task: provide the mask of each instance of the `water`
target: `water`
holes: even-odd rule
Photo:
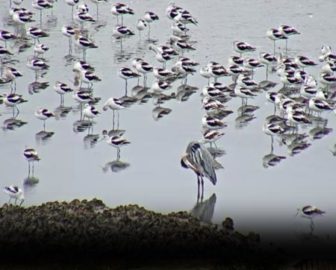
[[[22,184],[27,175],[27,164],[22,154],[27,145],[36,148],[42,160],[35,167],[35,174],[39,182],[34,185],[25,185],[25,206],[40,204],[46,201],[99,198],[112,207],[122,204],[138,204],[150,209],[164,213],[183,210],[189,211],[195,206],[197,188],[195,174],[180,167],[180,159],[189,142],[201,138],[201,121],[202,115],[200,89],[185,102],[171,100],[162,105],[172,110],[170,114],[157,121],[152,116],[155,105],[151,100],[141,105],[137,104],[120,112],[120,128],[127,130],[125,136],[132,144],[121,149],[120,160],[129,164],[127,168],[113,173],[108,166],[117,159],[117,151],[103,141],[92,145],[84,141],[89,131],[75,132],[75,124],[81,118],[76,104],[70,95],[65,96],[65,105],[72,109],[64,118],[47,120],[47,130],[56,133],[46,141],[40,140],[36,135],[42,128],[42,122],[33,117],[37,107],[44,107],[54,110],[59,106],[59,97],[52,88],[57,79],[72,85],[73,81],[72,63],[63,59],[68,51],[68,41],[60,31],[62,25],[70,23],[71,8],[62,1],[57,1],[54,11],[58,21],[51,24],[46,23],[48,12],[44,12],[44,27],[51,36],[41,41],[51,48],[45,55],[51,67],[41,81],[49,82],[49,87],[34,94],[28,93],[28,85],[34,81],[34,72],[26,67],[26,58],[32,54],[32,47],[14,57],[19,62],[14,66],[25,75],[17,80],[17,92],[30,101],[19,106],[20,112],[18,118],[29,123],[13,130],[0,129],[1,167],[1,185]],[[248,103],[261,107],[254,113],[255,118],[242,128],[236,120],[241,102],[239,98],[232,99],[227,105],[234,113],[226,118],[225,136],[217,143],[227,153],[219,159],[225,170],[217,170],[218,180],[217,186],[212,186],[208,180],[205,184],[205,200],[216,193],[213,221],[220,222],[226,217],[232,217],[238,230],[259,232],[267,236],[270,231],[297,236],[310,231],[309,221],[299,217],[295,218],[296,209],[308,204],[316,205],[328,213],[323,217],[315,220],[314,234],[335,237],[332,227],[335,222],[334,192],[336,185],[333,175],[335,158],[330,151],[336,142],[333,131],[319,140],[307,139],[312,145],[306,150],[292,157],[278,139],[274,139],[274,153],[288,157],[275,167],[264,168],[262,158],[271,151],[271,139],[261,131],[264,119],[273,113],[273,104],[268,104],[263,93]],[[257,46],[258,51],[273,51],[273,43],[265,37],[266,30],[281,24],[294,25],[303,34],[289,38],[290,55],[301,54],[317,59],[322,44],[335,45],[334,31],[336,22],[331,20],[336,3],[332,1],[232,1],[194,1],[188,0],[175,3],[188,9],[199,21],[199,27],[190,26],[192,39],[196,41],[197,51],[186,54],[203,65],[212,60],[225,64],[232,53],[232,41],[243,40]],[[146,61],[158,66],[153,54],[147,50],[148,44],[144,39],[145,33],[123,41],[122,47],[112,36],[112,29],[116,22],[110,13],[110,3],[100,5],[100,20],[107,25],[96,31],[90,26],[90,34],[100,49],[87,51],[87,61],[93,65],[102,81],[94,85],[94,93],[103,99],[95,106],[102,112],[102,103],[111,96],[118,97],[124,95],[124,81],[116,75],[120,67],[131,65],[131,60],[136,57],[144,57]],[[164,44],[170,34],[170,22],[164,14],[168,1],[127,1],[135,9],[136,16],[125,18],[124,23],[134,29],[138,18],[148,9],[159,14],[160,21],[151,25],[151,36]],[[102,129],[112,129],[112,111],[102,113],[95,121],[92,134],[101,134]],[[188,79],[188,84],[201,89],[207,82],[198,73]],[[2,28],[13,30],[3,22],[7,16],[8,1],[1,1]],[[2,105],[0,109],[0,123],[11,117],[12,110]],[[328,120],[327,126],[335,130],[335,113],[323,114]],[[256,71],[255,80],[260,81],[265,79],[264,68]],[[307,69],[317,78],[319,67]],[[95,15],[95,5],[88,1],[91,15]],[[130,95],[137,81],[130,81],[128,91]],[[1,86],[1,93],[8,92],[9,86]],[[308,133],[314,126],[309,126],[300,131]],[[3,195],[0,199],[1,205],[9,199]],[[75,57],[81,57],[81,50],[75,50]],[[279,82],[273,73],[268,79]],[[180,82],[176,82],[172,91],[176,91]],[[231,83],[230,79],[224,78],[220,82]],[[32,9],[28,0],[23,6]],[[284,48],[284,42],[278,42],[277,46]],[[148,81],[150,86],[154,78],[150,75]],[[10,44],[12,51],[17,52],[17,48]],[[282,88],[278,83],[275,89]]]

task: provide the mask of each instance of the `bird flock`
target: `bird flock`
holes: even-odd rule
[[[217,183],[216,170],[224,168],[216,159],[225,153],[215,144],[225,135],[224,130],[230,123],[224,120],[234,112],[227,105],[232,98],[241,99],[241,105],[237,111],[236,126],[242,128],[255,118],[254,113],[259,107],[250,103],[256,96],[264,95],[266,100],[275,105],[272,114],[266,117],[262,128],[266,135],[271,136],[271,152],[263,157],[263,167],[274,167],[288,157],[274,153],[273,146],[275,138],[284,147],[288,148],[288,156],[293,156],[308,148],[313,140],[322,138],[333,130],[327,127],[330,110],[335,112],[336,56],[330,46],[321,44],[321,50],[315,56],[317,60],[304,55],[293,55],[289,45],[289,39],[304,36],[292,26],[284,25],[266,30],[266,37],[273,42],[273,52],[257,52],[257,47],[245,41],[232,41],[232,53],[227,60],[227,66],[213,60],[198,69],[199,63],[186,55],[196,50],[197,44],[192,38],[190,29],[198,26],[198,21],[188,10],[173,3],[169,4],[165,11],[166,17],[172,22],[168,41],[159,41],[153,38],[151,31],[151,25],[159,24],[161,16],[152,11],[146,11],[134,24],[138,33],[124,23],[130,21],[129,17],[139,16],[127,3],[109,3],[105,0],[91,0],[96,6],[96,16],[91,15],[88,4],[77,0],[64,0],[69,7],[69,24],[61,27],[61,32],[68,41],[65,59],[72,64],[73,82],[64,82],[61,77],[53,83],[53,88],[60,97],[60,104],[58,112],[42,107],[36,109],[34,115],[44,123],[40,135],[44,139],[50,138],[55,133],[46,129],[47,120],[66,115],[73,107],[65,106],[65,95],[72,95],[80,114],[77,129],[87,130],[93,142],[104,140],[117,149],[118,161],[120,156],[120,148],[131,143],[125,136],[125,131],[119,128],[119,115],[121,110],[127,109],[136,104],[144,104],[151,98],[156,106],[153,112],[154,119],[158,120],[169,114],[172,110],[161,105],[169,100],[186,101],[200,88],[188,85],[188,79],[197,73],[205,79],[200,95],[204,115],[201,120],[201,139],[190,141],[181,159],[182,167],[191,169],[197,176],[198,189],[197,198],[203,199],[204,183],[203,178],[208,178],[213,185]],[[33,55],[27,58],[27,67],[35,72],[35,81],[28,87],[32,94],[49,87],[49,83],[41,80],[51,65],[44,56],[46,52],[51,51],[41,40],[51,38],[51,34],[44,30],[44,10],[51,10],[48,21],[57,20],[57,15],[53,14],[53,7],[59,3],[53,0],[30,0],[33,11],[21,7],[23,0],[10,0],[7,26],[14,30],[0,29],[0,44],[1,85],[9,89],[8,93],[1,93],[1,102],[13,109],[13,115],[5,126],[9,129],[18,128],[26,123],[18,118],[20,104],[28,101],[23,95],[17,92],[16,82],[24,74],[15,67],[16,60],[14,56],[33,47]],[[104,53],[99,51],[98,41],[92,38],[92,31],[98,31],[107,24],[99,18],[99,5],[109,5],[111,16],[115,17],[116,23],[109,34],[120,44],[121,53],[126,40],[137,35],[146,39],[148,46],[147,50],[148,54],[154,53],[157,62],[152,64],[141,58],[134,58],[129,64],[119,68],[118,75],[125,83],[125,94],[120,97],[112,96],[103,102],[95,93],[96,83],[103,81],[87,59],[94,59],[94,53]],[[113,126],[111,130],[104,129],[100,136],[92,133],[98,115],[112,111]],[[24,150],[24,155],[28,162],[28,175],[34,175],[34,162],[41,160],[35,149],[28,147]],[[23,190],[15,185],[3,188],[10,197],[23,202]],[[254,79],[256,73],[265,68],[265,80],[259,82]],[[319,74],[311,74],[309,68],[320,65]],[[137,82],[129,96],[129,85],[131,80]],[[80,58],[73,48],[73,44],[82,52]],[[277,81],[268,80],[269,74],[276,75]],[[129,165],[119,162],[118,170],[125,168]],[[307,216],[313,216],[308,214],[306,206],[301,211]],[[169,92],[177,82],[177,90]],[[277,46],[280,42],[284,43],[283,49]],[[312,127],[308,136],[306,129]],[[324,214],[318,208],[317,214]]]

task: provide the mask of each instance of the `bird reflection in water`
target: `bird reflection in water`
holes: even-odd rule
[[[61,105],[59,106],[54,109],[54,113],[55,117],[56,120],[65,119],[68,114],[72,109],[72,107],[70,106],[65,106]]]
[[[328,120],[326,119],[319,119],[321,120],[316,122],[316,126],[311,129],[310,129],[308,133],[311,139],[314,140],[321,139],[327,135],[332,132],[333,129],[327,127]],[[315,122],[316,121],[312,122],[315,123]]]
[[[79,119],[81,120],[76,120],[73,124],[73,130],[75,133],[84,132],[86,130],[90,129],[92,126],[92,122],[88,120]]]
[[[254,115],[254,113],[259,107],[257,106],[245,104],[243,104],[243,105],[239,107],[237,111],[238,113],[238,115],[235,120],[235,126],[238,130],[239,129],[246,127],[252,120],[256,118]]]
[[[148,91],[149,89],[150,88],[139,85],[135,85],[131,90],[131,97],[136,98],[138,104],[143,104],[147,103],[152,96],[152,94]]]
[[[176,100],[183,102],[187,101],[190,97],[192,95],[197,92],[198,88],[199,87],[196,87],[188,85],[180,85],[177,89],[176,96]]]
[[[172,110],[169,108],[163,107],[159,105],[160,106],[156,106],[152,111],[152,115],[154,120],[156,121],[171,113]]]
[[[156,121],[171,113],[172,110],[170,108],[161,106],[161,105],[170,100],[176,98],[176,94],[173,92],[170,94],[166,94],[162,93],[162,91],[154,89],[151,93],[153,104],[156,105],[153,109],[152,112],[153,119]]]
[[[262,161],[263,167],[266,168],[273,167],[280,163],[283,160],[287,157],[274,154],[274,136],[272,135],[270,135],[271,139],[271,148],[270,153],[263,156]]]
[[[48,131],[42,130],[38,132],[35,135],[35,140],[37,144],[44,144],[42,145],[46,144],[55,133],[51,131]]]
[[[31,83],[28,86],[28,93],[32,95],[35,94],[39,93],[40,91],[45,89],[49,86],[49,82],[43,82],[35,81]]]
[[[6,131],[7,130],[14,130],[21,127],[22,126],[27,124],[28,123],[24,121],[17,118],[17,116],[14,117],[14,116],[4,120],[3,123],[2,129]]]
[[[217,198],[216,199],[216,194],[214,193],[206,200],[198,200],[192,210],[190,211],[191,215],[197,218],[201,221],[207,223],[211,223],[213,216],[216,202]]]
[[[117,156],[116,160],[110,161],[105,164],[102,168],[102,169],[105,174],[110,168],[111,172],[115,172],[117,173],[126,169],[131,165],[127,162],[123,161],[120,160],[120,147],[117,147]]]

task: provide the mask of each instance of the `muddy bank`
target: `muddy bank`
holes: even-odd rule
[[[114,208],[109,208],[100,200],[94,199],[90,201],[74,200],[70,202],[49,202],[38,206],[22,207],[4,204],[0,209],[0,257],[5,258],[15,257],[28,260],[32,258],[40,260],[51,259],[61,257],[71,259],[80,258],[81,260],[97,258],[104,259],[121,258],[150,260],[171,258],[178,259],[194,259],[192,258],[229,262],[237,260],[252,263],[274,263],[283,261],[284,254],[274,248],[266,248],[260,244],[259,234],[251,233],[244,235],[234,230],[232,220],[227,219],[220,225],[206,224],[186,212],[176,212],[165,215],[157,213],[136,205],[121,206]]]

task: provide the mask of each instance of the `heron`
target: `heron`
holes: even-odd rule
[[[204,189],[204,177],[209,179],[214,186],[217,182],[217,178],[216,174],[215,169],[224,168],[221,164],[216,161],[206,147],[201,143],[196,141],[192,141],[187,145],[186,153],[182,156],[181,161],[181,166],[185,168],[190,168],[196,173],[197,177],[198,191],[197,195],[197,199],[199,199],[201,193],[201,200],[203,199]]]

